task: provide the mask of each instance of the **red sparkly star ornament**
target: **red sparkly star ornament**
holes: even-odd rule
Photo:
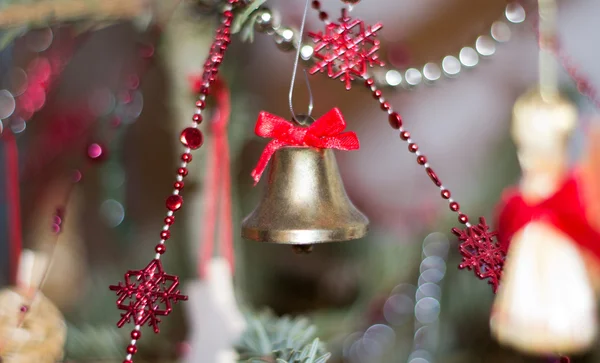
[[[314,56],[319,60],[310,70],[310,74],[327,71],[327,75],[333,79],[339,78],[345,85],[348,91],[351,87],[351,81],[357,77],[365,77],[367,73],[367,68],[376,65],[381,66],[385,64],[379,60],[377,52],[381,43],[376,38],[376,32],[382,29],[382,24],[378,23],[373,26],[367,26],[361,19],[352,19],[348,14],[347,9],[343,9],[339,24],[332,22],[326,25],[325,32],[308,33],[315,43]]]
[[[187,300],[187,296],[181,295],[177,288],[179,284],[179,278],[174,275],[169,275],[164,272],[161,262],[158,260],[152,260],[147,267],[142,270],[136,270],[128,271],[125,275],[124,282],[110,286],[110,290],[116,291],[118,296],[117,305],[120,310],[125,310],[116,326],[121,327],[126,323],[133,321],[136,325],[143,325],[147,323],[152,327],[155,333],[159,332],[158,324],[161,321],[159,316],[166,316],[172,311],[172,304],[182,300]]]
[[[460,242],[459,251],[463,257],[459,268],[462,269],[474,270],[476,276],[483,280],[489,279],[488,283],[492,286],[494,293],[497,291],[502,275],[503,268],[506,255],[501,248],[497,238],[497,232],[491,230],[482,216],[479,224],[468,227],[464,230],[453,228],[452,231],[458,238]]]

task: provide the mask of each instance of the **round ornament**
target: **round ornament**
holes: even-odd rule
[[[0,344],[0,362],[5,363],[53,363],[61,360],[63,356],[63,351],[67,331],[63,316],[50,300],[38,291],[32,300],[24,291],[13,288],[8,288],[0,291],[0,336],[2,340]]]

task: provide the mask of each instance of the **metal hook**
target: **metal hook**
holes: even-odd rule
[[[297,69],[300,57],[302,42],[302,37],[304,32],[310,0],[306,0],[305,8],[301,24],[300,32],[298,38],[297,51],[294,63],[294,69],[292,75],[291,83],[289,93],[289,105],[293,120],[299,122],[293,108],[293,91],[296,77],[297,73]],[[313,108],[313,97],[306,70],[304,70],[306,84],[308,89],[310,100],[309,98],[308,112],[307,117],[311,115]]]

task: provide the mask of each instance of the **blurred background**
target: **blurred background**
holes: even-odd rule
[[[10,243],[15,200],[8,195],[12,134],[18,149],[18,200],[25,248],[58,251],[43,291],[64,314],[68,325],[66,359],[75,362],[121,362],[128,338],[114,326],[119,317],[109,285],[121,280],[124,271],[143,266],[153,254],[180,151],[178,138],[194,111],[194,77],[201,73],[217,19],[212,1],[164,1],[151,10],[133,7],[109,18],[70,19],[50,26],[34,23],[8,27],[0,33],[4,39],[0,62],[0,282],[8,287],[10,267],[15,258]],[[309,77],[317,116],[338,106],[362,143],[359,151],[335,152],[346,189],[353,202],[371,221],[369,236],[360,240],[319,246],[309,255],[297,255],[288,247],[244,241],[239,234],[241,220],[257,204],[265,183],[254,187],[250,175],[267,141],[253,134],[258,111],[263,110],[286,117],[289,113],[287,98],[295,51],[282,51],[281,36],[256,32],[252,43],[234,36],[221,73],[231,92],[230,146],[236,266],[235,283],[238,305],[252,312],[269,306],[275,313],[309,316],[336,362],[369,363],[408,362],[412,363],[543,362],[552,360],[522,356],[495,343],[489,335],[489,316],[493,295],[488,284],[457,268],[460,258],[451,228],[458,224],[435,187],[388,125],[387,118],[367,90],[358,83],[350,91],[321,73]],[[490,220],[502,190],[518,180],[519,169],[509,130],[513,101],[537,82],[536,2],[508,3],[502,0],[362,0],[351,13],[371,24],[382,22],[380,55],[386,67],[372,70],[384,88],[385,97],[403,117],[404,123],[437,173],[472,221],[483,215]],[[195,280],[203,216],[204,184],[210,147],[195,151],[185,188],[186,202],[172,231],[164,264],[185,282]],[[570,66],[591,85],[600,85],[599,53],[594,34],[599,32],[600,0],[559,1],[559,39]],[[136,362],[174,362],[188,351],[187,335],[191,329],[212,329],[186,316],[196,303],[191,299],[163,321],[160,336],[145,335]],[[581,108],[581,130],[573,141],[573,159],[577,160],[585,144],[585,130],[597,117],[597,107],[577,90],[577,85],[561,67],[561,87]],[[279,24],[298,30],[304,7],[303,1],[269,0],[264,4]],[[295,108],[304,109],[309,99],[301,76],[295,91]],[[335,20],[343,4],[337,0],[322,0],[322,8]],[[65,218],[57,243],[51,228],[57,207]],[[315,32],[324,28],[316,11],[309,11],[306,29]],[[600,362],[599,351],[572,358],[573,362]],[[0,20],[3,8],[21,4],[0,1]],[[200,126],[210,140],[207,122]]]

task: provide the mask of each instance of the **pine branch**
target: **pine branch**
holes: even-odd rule
[[[266,311],[256,316],[247,315],[248,329],[242,336],[237,349],[240,356],[240,362],[255,363],[293,363],[297,362],[308,363],[326,363],[332,355],[326,352],[322,343],[316,336],[316,327],[312,325],[304,318],[291,318],[287,316],[278,319],[271,311]]]

